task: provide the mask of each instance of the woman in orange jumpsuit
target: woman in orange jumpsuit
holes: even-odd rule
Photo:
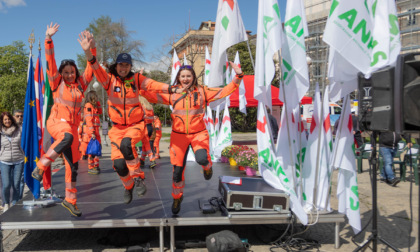
[[[99,131],[100,123],[99,115],[103,113],[99,102],[98,97],[95,91],[92,90],[87,93],[85,101],[84,110],[84,123],[86,123],[86,131],[88,142],[92,139],[97,139],[101,144],[100,129]],[[92,155],[88,155],[88,173],[91,174],[96,175],[100,173],[99,164],[99,157]]]
[[[86,130],[86,124],[81,119],[80,124],[78,129],[79,139],[79,144],[80,160],[87,160],[86,151],[88,143],[87,135]],[[81,117],[83,118],[83,113]]]
[[[171,162],[173,166],[173,173],[172,194],[173,198],[172,213],[177,214],[180,210],[180,206],[183,199],[183,189],[185,185],[184,173],[188,148],[191,145],[193,149],[197,163],[203,167],[204,179],[209,180],[212,176],[212,163],[209,151],[209,136],[203,118],[206,111],[207,104],[230,95],[238,87],[244,75],[238,66],[230,61],[230,64],[236,73],[236,76],[232,82],[223,88],[210,88],[198,85],[196,75],[192,67],[188,65],[181,66],[176,78],[176,83],[175,88],[179,88],[187,91],[180,94],[153,94],[146,92],[145,95],[148,100],[153,103],[162,103],[172,105],[173,109],[171,116],[172,118],[172,130],[169,149]]]
[[[63,152],[65,160],[65,198],[62,203],[62,206],[69,210],[72,215],[80,217],[82,213],[76,204],[77,199],[76,196],[77,191],[76,185],[79,155],[78,127],[80,122],[80,115],[82,107],[83,94],[93,77],[91,66],[87,66],[84,74],[80,76],[76,65],[73,60],[62,60],[61,64],[58,70],[55,62],[54,47],[51,37],[58,31],[59,25],[51,23],[47,26],[45,43],[45,47],[47,66],[47,72],[54,100],[54,104],[47,122],[47,129],[55,141],[44,155],[40,159],[37,163],[37,167],[32,171],[32,177],[39,181],[42,180],[45,169]],[[88,48],[92,48],[90,53],[97,54],[93,37],[90,33],[85,31],[79,35],[85,37],[84,43]]]
[[[149,158],[150,164],[150,168],[154,168],[156,165],[154,154],[152,150],[153,145],[152,145],[150,141],[150,137],[152,136],[153,130],[153,118],[154,116],[153,107],[144,97],[140,96],[139,99],[145,114],[144,120],[146,125],[146,133],[143,138],[142,141],[142,152],[140,160],[141,164],[141,167],[144,167],[146,156],[150,157]]]
[[[135,186],[139,197],[143,196],[147,191],[144,172],[140,168],[140,160],[134,145],[142,140],[146,132],[145,130],[144,113],[139,100],[140,90],[165,93],[182,92],[182,90],[177,90],[167,84],[157,82],[138,73],[132,72],[132,63],[131,56],[126,53],[122,53],[117,56],[116,62],[109,67],[109,73],[106,72],[99,64],[88,48],[83,48],[89,63],[93,70],[98,82],[104,87],[108,94],[108,110],[110,119],[113,125],[112,129],[108,132],[111,142],[111,158],[113,161],[113,166],[120,178],[124,187],[124,203],[129,204],[132,200],[133,190]]]
[[[154,118],[154,126],[156,134],[153,144],[153,149],[154,155],[156,159],[160,159],[159,150],[159,143],[162,136],[162,129],[161,122],[158,116],[155,115]]]

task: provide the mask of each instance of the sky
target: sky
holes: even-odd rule
[[[184,33],[189,26],[193,29],[198,29],[202,21],[215,21],[217,13],[218,0],[127,0],[123,1],[107,0],[73,0],[69,1],[55,0],[0,0],[0,46],[10,45],[14,41],[22,41],[27,45],[25,49],[29,52],[28,38],[33,29],[36,41],[32,54],[38,56],[38,41],[41,40],[43,65],[45,64],[44,45],[46,26],[52,22],[60,24],[59,30],[53,37],[55,47],[56,61],[59,62],[63,59],[76,59],[76,54],[84,54],[77,40],[79,33],[87,28],[90,23],[102,16],[109,16],[115,23],[123,19],[128,30],[136,32],[130,36],[135,40],[142,40],[145,45],[143,49],[145,62],[152,63],[156,54],[170,39],[174,35]],[[258,0],[238,0],[239,7],[246,30],[250,30],[253,34],[257,34]],[[283,18],[285,10],[286,0],[278,0]]]

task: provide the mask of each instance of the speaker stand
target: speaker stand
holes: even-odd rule
[[[377,248],[378,240],[392,249],[397,252],[402,252],[378,235],[377,224],[378,211],[377,208],[377,178],[376,174],[378,166],[378,161],[376,147],[376,142],[377,132],[373,131],[371,138],[371,145],[373,148],[369,162],[369,173],[371,177],[372,185],[372,233],[365,242],[361,244],[358,248],[354,250],[354,252],[359,251],[363,251],[372,242],[372,251],[377,252]]]

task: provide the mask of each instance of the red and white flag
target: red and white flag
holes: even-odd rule
[[[272,110],[271,82],[275,74],[275,68],[273,59],[273,55],[277,54],[281,47],[281,43],[283,35],[279,6],[276,0],[259,0],[258,13],[257,39],[256,52],[255,74],[254,89],[254,97]]]
[[[174,85],[176,81],[176,76],[178,72],[181,65],[181,64],[178,57],[175,49],[174,48],[172,64],[171,75],[171,85]]]
[[[223,68],[225,64],[226,54],[226,50],[231,46],[240,42],[248,40],[245,28],[244,27],[237,0],[219,0],[216,20],[216,24],[212,48],[210,77],[208,86],[211,87],[223,86],[224,82],[223,77]]]
[[[338,209],[339,212],[345,214],[349,220],[349,224],[352,226],[354,233],[358,234],[361,230],[360,205],[358,190],[357,174],[354,151],[354,141],[352,121],[349,94],[344,98],[343,109],[341,114],[332,157],[332,165],[335,169],[339,169],[337,184],[337,197],[339,202]]]

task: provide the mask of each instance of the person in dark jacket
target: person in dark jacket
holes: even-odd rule
[[[273,139],[276,144],[277,141],[278,133],[279,129],[278,125],[277,120],[271,113],[270,109],[268,108],[267,107],[267,112],[269,119],[270,124],[273,136]]]
[[[379,132],[379,152],[381,156],[382,154],[384,166],[382,170],[380,180],[386,182],[390,185],[395,186],[400,182],[400,179],[395,177],[394,172],[392,168],[393,159],[398,149],[398,143],[401,139],[401,137],[405,139],[407,143],[407,147],[410,148],[412,147],[411,138],[411,134],[405,134],[401,135],[394,132]]]

